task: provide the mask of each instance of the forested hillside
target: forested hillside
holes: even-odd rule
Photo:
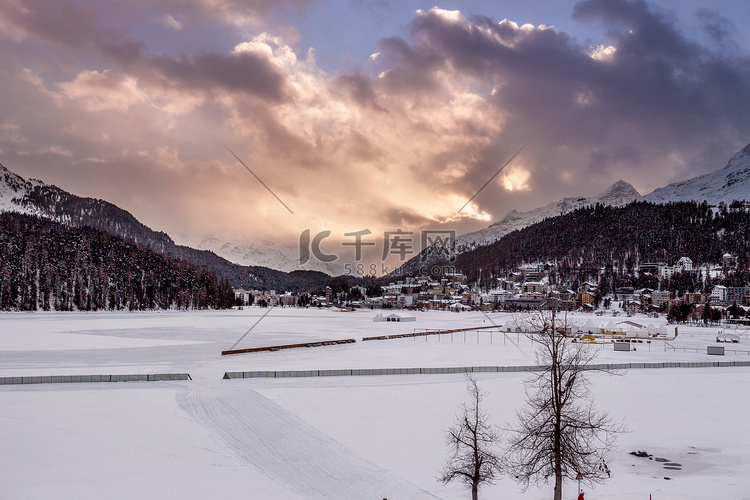
[[[70,226],[79,227],[90,227],[101,230],[132,243],[143,245],[161,254],[178,258],[214,273],[221,279],[227,278],[232,286],[248,288],[273,289],[281,291],[306,291],[325,287],[331,277],[322,272],[310,271],[297,271],[288,273],[260,266],[244,266],[232,263],[210,251],[196,249],[176,244],[167,234],[153,230],[140,222],[131,213],[103,200],[75,196],[55,186],[27,182],[14,174],[6,174],[7,178],[19,185],[17,190],[25,192],[18,200],[19,206]]]
[[[224,308],[233,306],[234,295],[228,279],[217,279],[216,274],[171,256],[157,253],[147,247],[127,242],[106,232],[86,227],[72,227],[34,216],[3,212],[0,216],[0,310],[46,310],[157,309],[178,308],[183,309]]]
[[[662,205],[643,202],[635,202],[623,207],[615,207],[598,205],[582,208],[561,216],[546,219],[539,223],[509,234],[492,244],[457,256],[456,267],[474,281],[481,278],[484,285],[525,263],[554,264],[554,278],[561,282],[571,282],[592,279],[612,286],[619,279],[633,276],[639,264],[647,262],[663,262],[674,265],[681,256],[688,256],[697,266],[708,263],[719,263],[723,254],[728,252],[738,258],[738,268],[732,279],[746,281],[750,255],[750,214],[741,203],[713,208],[705,203],[683,202]]]

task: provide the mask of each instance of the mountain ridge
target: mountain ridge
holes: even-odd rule
[[[619,180],[597,196],[589,197],[568,197],[525,212],[509,211],[504,218],[483,229],[462,235],[457,237],[452,253],[458,255],[492,244],[511,232],[522,229],[548,218],[564,214],[582,207],[599,203],[609,206],[623,206],[642,197],[632,185],[622,180]],[[448,249],[437,249],[431,246],[423,250],[416,256],[405,263],[396,271],[400,275],[406,275],[419,272],[420,268],[445,260],[448,256]]]
[[[295,291],[322,288],[330,281],[331,277],[322,272],[301,270],[292,274],[261,266],[243,266],[229,261],[208,250],[201,250],[178,244],[166,233],[153,230],[142,223],[128,211],[104,200],[77,196],[53,185],[48,185],[38,180],[25,180],[0,163],[0,211],[9,211],[39,216],[73,227],[86,226],[101,230],[130,242],[143,245],[161,254],[168,254],[213,272],[220,278],[227,278],[234,287],[263,288]]]
[[[712,205],[750,199],[750,143],[734,155],[723,168],[682,181],[670,184],[643,196],[630,184],[623,180],[617,181],[605,191],[594,197],[568,197],[525,212],[509,211],[503,218],[484,229],[458,236],[453,250],[453,255],[459,255],[478,248],[492,244],[514,231],[523,229],[550,217],[558,216],[583,207],[599,203],[606,206],[620,207],[637,200],[663,204],[672,202],[691,201],[706,201]],[[428,247],[404,264],[398,271],[398,275],[406,275],[418,272],[420,268],[448,259],[448,255],[445,250]]]
[[[723,168],[682,181],[669,184],[644,196],[644,200],[659,203],[664,203],[680,201],[705,201],[712,205],[717,205],[722,202],[728,204],[734,201],[740,201],[750,199],[750,143],[734,155]]]
[[[303,284],[319,286],[342,271],[334,266],[322,263],[310,262],[306,267],[319,266],[313,270],[302,269],[296,261],[298,249],[258,239],[224,239],[209,235],[201,239],[180,238],[188,244],[180,245],[164,232],[154,231],[137,220],[131,213],[104,200],[77,196],[36,179],[24,179],[0,164],[0,211],[13,211],[46,217],[72,226],[87,225],[139,244],[143,244],[160,253],[167,253],[212,270],[220,277],[226,277],[236,286],[280,288],[292,286],[302,277]],[[459,255],[477,248],[492,244],[511,232],[522,229],[548,218],[571,212],[581,207],[599,204],[618,207],[637,200],[659,203],[686,201],[706,201],[712,205],[750,199],[750,143],[734,155],[724,168],[659,188],[642,197],[628,181],[620,180],[595,197],[568,197],[525,212],[511,210],[501,219],[483,229],[458,236],[452,251]],[[445,250],[429,246],[396,270],[399,275],[416,273],[423,266],[445,260]]]
[[[247,266],[261,266],[285,272],[300,271],[318,271],[333,276],[341,275],[346,270],[343,266],[311,259],[304,267],[299,264],[299,248],[294,245],[289,245],[272,242],[261,238],[250,240],[246,238],[224,238],[210,233],[201,238],[197,238],[186,236],[177,237],[187,246],[201,250],[208,250],[234,263]]]

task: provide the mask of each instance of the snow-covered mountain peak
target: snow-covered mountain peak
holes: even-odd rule
[[[458,251],[462,252],[477,246],[493,243],[506,234],[544,220],[545,218],[557,216],[578,208],[599,203],[612,206],[622,206],[640,198],[640,195],[632,185],[622,180],[619,180],[603,192],[594,197],[569,197],[526,212],[510,211],[499,221],[484,229],[471,233],[465,234],[457,238]]]
[[[750,143],[739,151],[730,159],[728,163],[724,168],[727,169],[732,169],[738,167],[746,166],[750,165]]]
[[[750,200],[750,143],[731,158],[724,168],[683,181],[670,184],[665,187],[657,189],[643,197],[647,201],[657,203],[664,203],[682,201],[705,201],[713,205],[717,205],[722,202],[728,204],[736,200]]]
[[[209,233],[201,239],[183,235],[178,236],[179,243],[201,250],[210,250],[221,257],[237,264],[248,266],[261,266],[285,272],[304,270],[320,271],[333,276],[344,274],[346,268],[335,263],[325,263],[312,259],[302,267],[299,262],[299,246],[270,241],[260,238],[224,237]]]
[[[31,213],[35,211],[21,204],[20,201],[32,188],[34,183],[27,181],[0,164],[0,211],[10,211],[24,213]]]
[[[489,227],[497,226],[509,223],[518,219],[523,218],[523,214],[519,212],[512,208],[500,221],[495,222]]]
[[[630,202],[641,197],[640,193],[629,183],[623,180],[619,180],[598,196],[598,201],[606,205],[614,205],[619,206]]]
[[[513,231],[522,229],[548,218],[561,215],[582,207],[599,203],[609,206],[623,206],[642,197],[634,187],[623,180],[619,180],[599,195],[592,197],[570,197],[559,200],[526,212],[511,210],[500,220],[481,230],[459,236],[456,240],[455,252],[459,254],[472,250],[478,247],[491,244]],[[411,259],[401,268],[402,272],[413,272],[426,263],[432,263],[446,257],[443,253],[430,247],[417,256]]]

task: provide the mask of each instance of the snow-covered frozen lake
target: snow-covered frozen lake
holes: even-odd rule
[[[448,453],[443,435],[466,396],[464,375],[411,375],[222,380],[226,371],[340,369],[535,365],[532,343],[521,335],[485,331],[362,343],[362,337],[411,332],[415,329],[450,329],[503,324],[513,319],[509,314],[419,312],[415,323],[373,323],[373,311],[345,313],[327,310],[249,308],[237,311],[120,313],[0,313],[0,376],[162,373],[190,373],[192,381],[20,385],[0,385],[0,432],[4,449],[0,457],[0,499],[54,498],[329,498],[354,499],[469,498],[469,491],[459,484],[442,485],[435,479]],[[610,464],[613,479],[586,492],[586,499],[750,499],[750,436],[744,418],[750,406],[746,389],[750,381],[750,367],[634,369],[620,375],[590,374],[598,408],[625,422],[630,432],[620,436]],[[662,340],[637,345],[637,352],[615,352],[610,344],[602,346],[596,362],[750,361],[750,338],[742,331],[740,344],[726,344],[726,356],[707,356],[705,346],[714,345],[718,328],[681,327],[667,350]],[[495,424],[514,423],[514,410],[522,406],[524,373],[477,373],[480,387],[489,393],[484,405]],[[356,344],[223,356],[220,351],[230,349],[265,313],[269,313],[235,347],[242,348],[353,338]],[[481,498],[549,498],[553,487],[542,485],[523,494],[512,480],[504,478],[480,490]],[[664,469],[663,463],[629,455],[638,449],[683,465],[680,470]],[[577,498],[575,483],[566,483],[564,498]],[[569,321],[582,324],[589,316],[571,315]],[[646,324],[655,320],[637,316],[627,319]]]

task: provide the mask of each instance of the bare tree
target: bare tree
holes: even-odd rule
[[[479,487],[484,482],[491,484],[501,471],[501,459],[493,450],[500,438],[499,434],[489,422],[489,416],[479,407],[486,393],[480,390],[475,379],[467,374],[468,383],[467,390],[470,395],[470,402],[462,404],[462,410],[446,433],[446,440],[450,450],[450,456],[443,468],[441,475],[438,479],[444,484],[457,479],[471,486],[472,500],[477,500]]]
[[[617,434],[625,430],[621,423],[616,423],[605,413],[597,412],[590,391],[589,384],[583,372],[587,370],[596,353],[588,344],[574,342],[565,322],[556,325],[555,312],[536,311],[526,316],[532,332],[529,337],[537,346],[537,362],[541,372],[526,381],[526,403],[523,409],[517,412],[518,424],[512,429],[504,465],[508,474],[514,477],[526,490],[530,483],[544,484],[554,477],[554,500],[562,500],[563,479],[583,480],[585,484],[602,483],[611,476],[606,461]]]

